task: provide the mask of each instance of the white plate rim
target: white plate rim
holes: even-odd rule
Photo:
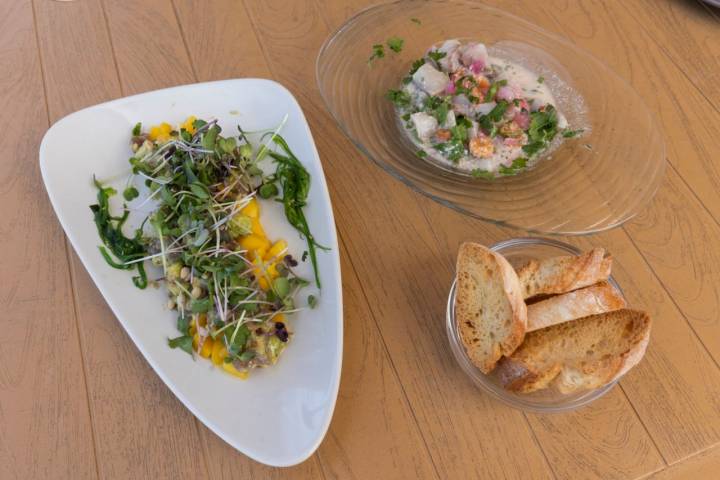
[[[73,248],[88,273],[116,318],[155,373],[188,410],[216,435],[241,453],[260,463],[276,467],[289,467],[304,462],[315,452],[322,442],[329,428],[337,401],[342,368],[344,329],[342,283],[336,225],[326,177],[315,142],[303,110],[295,97],[285,86],[271,79],[248,77],[195,83],[164,88],[123,97],[83,108],[67,115],[56,121],[44,135],[39,148],[39,164],[44,186],[56,216]],[[88,268],[87,252],[76,249],[78,241],[74,231],[68,227],[68,223],[64,213],[60,211],[57,194],[48,183],[47,164],[48,160],[47,143],[48,134],[69,119],[94,109],[109,108],[160,94],[178,94],[189,89],[224,85],[247,82],[264,82],[271,88],[279,89],[286,94],[297,109],[303,124],[303,130],[310,144],[315,162],[321,174],[320,182],[323,201],[327,206],[331,229],[330,248],[334,253],[333,271],[338,284],[337,293],[337,302],[339,310],[337,328],[335,369],[336,373],[332,383],[332,404],[328,406],[324,421],[316,437],[316,441],[308,448],[288,458],[275,458],[239,445],[236,440],[224,434],[216,424],[203,415],[160,369],[153,357],[141,344],[128,327],[119,312],[119,308],[98,286],[98,280],[94,271]]]

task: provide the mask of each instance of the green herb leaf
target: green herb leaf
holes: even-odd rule
[[[420,58],[414,62],[413,63],[409,72],[410,77],[411,76],[421,67],[425,64],[425,60],[424,58]]]
[[[442,58],[446,57],[447,53],[436,50],[435,50],[428,52],[427,56],[431,59],[436,62],[439,62]]]
[[[584,129],[570,130],[572,129],[565,129],[562,134],[564,138],[571,138],[576,136],[579,135],[584,132]]]
[[[393,36],[388,39],[386,43],[389,48],[393,51],[397,53],[401,52],[403,47],[404,41],[403,39],[396,36]]]
[[[408,92],[404,90],[397,90],[389,89],[386,94],[386,98],[393,102],[396,106],[401,107],[405,107],[409,106],[411,102],[411,98]]]
[[[512,175],[516,174],[520,171],[526,167],[528,159],[523,157],[519,157],[514,160],[511,166],[507,167],[502,164],[499,168],[499,172],[503,175]]]
[[[423,158],[423,159],[427,157],[427,152],[423,150],[418,150],[416,153],[416,154],[419,158]]]
[[[213,303],[210,298],[206,298],[202,299],[194,300],[190,303],[190,311],[193,313],[205,313],[209,311],[212,307]]]
[[[434,145],[432,146],[444,155],[453,162],[456,162],[465,155],[466,151],[463,142],[455,138],[453,138],[447,142]]]
[[[277,277],[273,282],[272,286],[273,290],[278,297],[282,299],[286,297],[290,292],[290,283],[286,277]]]
[[[183,315],[179,315],[177,319],[177,330],[186,335],[190,332],[189,331],[190,326],[188,321],[188,317]]]
[[[414,18],[414,17],[410,19],[410,21],[418,25],[421,25],[421,21],[417,18]]]
[[[375,60],[381,58],[385,56],[384,46],[381,44],[376,44],[372,46],[372,54],[369,58],[368,60],[368,64],[370,64]]]
[[[541,84],[544,83],[544,79],[545,80],[543,76],[539,76],[537,79],[537,82]]]
[[[135,187],[131,186],[126,188],[123,192],[123,196],[126,201],[131,201],[139,196],[139,192],[138,191]]]
[[[260,186],[258,190],[258,194],[261,198],[265,199],[269,199],[274,197],[278,195],[279,191],[277,186],[273,183],[267,183],[269,184],[264,184]]]
[[[137,122],[133,128],[132,131],[132,135],[134,136],[138,136],[141,134],[142,130],[142,126],[141,122]]]
[[[312,309],[316,308],[316,307],[318,303],[317,297],[316,297],[313,295],[309,295],[307,298],[307,302],[309,307]]]
[[[471,175],[476,178],[482,178],[490,180],[494,180],[494,174],[491,172],[485,170],[479,169],[475,169],[471,171]]]
[[[188,353],[188,354],[192,354],[192,337],[187,335],[183,335],[172,339],[168,339],[168,344],[171,349],[179,348]]]

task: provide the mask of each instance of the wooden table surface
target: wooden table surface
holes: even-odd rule
[[[656,321],[646,359],[600,401],[573,413],[550,415],[524,414],[495,402],[475,388],[454,363],[445,337],[444,307],[457,247],[464,239],[490,243],[520,233],[464,217],[409,190],[369,162],[341,133],[321,103],[314,76],[314,60],[323,39],[368,0],[31,0],[0,0],[0,36],[0,180],[0,306],[6,313],[0,323],[0,479],[90,478],[142,478],[453,479],[718,478],[720,467],[720,247],[720,12],[690,0],[536,1],[489,0],[493,4],[567,37],[605,61],[632,84],[657,115],[666,138],[669,167],[656,199],[626,226],[593,237],[568,239],[581,248],[606,246],[616,258],[616,275],[632,305],[649,310]],[[289,87],[305,110],[327,174],[339,232],[345,303],[345,350],[340,394],[331,427],[318,452],[300,466],[282,470],[259,465],[231,448],[193,417],[154,374],[113,316],[67,242],[44,193],[38,166],[39,143],[48,126],[72,111],[118,97],[179,84],[247,76],[271,77]]]

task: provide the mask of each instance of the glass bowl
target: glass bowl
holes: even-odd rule
[[[454,280],[448,297],[446,324],[448,337],[453,354],[461,368],[479,388],[501,402],[524,411],[537,412],[559,412],[572,410],[585,405],[599,398],[613,388],[617,380],[597,389],[583,391],[570,394],[563,394],[554,389],[549,388],[528,394],[514,393],[503,388],[493,373],[487,375],[481,372],[470,360],[461,341],[454,310],[456,284]],[[503,255],[513,267],[517,269],[531,260],[538,260],[563,255],[579,255],[583,252],[573,246],[553,239],[525,237],[506,240],[492,245],[490,249]],[[611,275],[608,281],[622,296],[622,291]]]
[[[445,205],[471,216],[537,233],[575,235],[594,233],[616,227],[633,217],[655,194],[665,170],[665,146],[653,115],[628,83],[595,58],[566,40],[524,20],[497,9],[464,0],[438,1],[402,0],[368,8],[354,16],[325,41],[317,60],[316,73],[320,91],[327,107],[348,137],[373,161],[389,173],[417,191]],[[399,88],[413,61],[421,57],[431,45],[448,38],[476,39],[495,49],[514,52],[514,59],[544,77],[551,87],[565,84],[581,96],[584,104],[581,123],[591,127],[581,137],[567,140],[548,157],[540,160],[535,167],[518,175],[491,180],[477,179],[463,173],[443,168],[416,156],[417,149],[401,129],[391,102],[384,97],[387,90]],[[404,47],[399,54],[385,47],[385,56],[368,63],[374,44],[383,43],[392,36],[404,38]],[[567,115],[571,125],[578,115],[577,95],[556,95],[559,109]]]

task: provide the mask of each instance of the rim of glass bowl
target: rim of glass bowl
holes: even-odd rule
[[[351,27],[358,18],[373,10],[386,8],[396,4],[413,2],[415,0],[394,0],[371,5],[356,12],[326,38],[317,55],[315,65],[316,82],[326,108],[345,136],[370,160],[388,174],[414,191],[462,214],[488,222],[538,235],[565,236],[578,236],[591,235],[617,228],[633,218],[653,200],[659,188],[666,169],[666,146],[662,135],[660,135],[660,160],[655,175],[657,179],[645,195],[644,201],[628,213],[614,214],[615,220],[601,226],[604,218],[579,230],[562,230],[562,224],[546,229],[523,225],[514,220],[505,220],[474,212],[452,200],[432,192],[425,188],[416,181],[405,176],[392,165],[382,161],[369,151],[361,141],[352,135],[343,121],[339,118],[322,86],[321,75],[321,61],[327,52],[338,40],[343,32]],[[542,31],[544,35],[573,49],[580,51],[601,67],[609,72],[626,88],[634,93],[656,130],[660,130],[657,116],[627,80],[616,73],[610,67],[586,50],[579,47],[562,35],[553,32],[504,10],[483,4],[476,4],[489,12],[497,12],[512,19],[517,22]],[[422,2],[418,3],[442,3],[434,0],[426,0]],[[453,172],[462,177],[468,176],[457,172]],[[469,3],[459,0],[459,3]]]
[[[454,303],[456,288],[456,280],[453,279],[448,298],[446,313],[446,326],[448,338],[453,355],[459,365],[477,387],[495,399],[505,404],[524,411],[539,413],[554,413],[574,410],[590,403],[601,397],[611,390],[619,380],[619,378],[599,388],[588,391],[578,397],[563,403],[551,404],[544,404],[523,398],[518,394],[514,394],[493,383],[491,379],[474,366],[464,349],[457,327],[454,312]],[[489,247],[492,251],[500,253],[510,248],[526,245],[539,245],[557,248],[576,256],[582,254],[581,250],[569,244],[553,239],[538,237],[517,237],[498,242]],[[611,275],[608,282],[624,297],[623,291]]]

